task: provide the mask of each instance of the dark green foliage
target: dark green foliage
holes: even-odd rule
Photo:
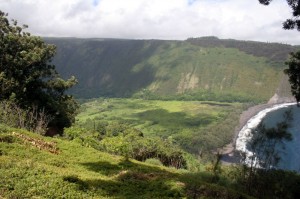
[[[133,133],[125,135],[120,135],[115,137],[107,138],[103,139],[100,143],[100,147],[102,150],[127,157],[133,158],[140,161],[144,161],[150,158],[156,158],[160,160],[164,166],[171,166],[177,168],[186,168],[186,161],[184,158],[184,154],[178,147],[168,140],[162,140],[156,137],[146,138],[140,136]]]
[[[294,47],[290,45],[275,43],[256,42],[252,41],[242,41],[231,39],[219,39],[216,37],[201,37],[199,38],[189,38],[187,41],[194,45],[198,45],[204,47],[217,47],[236,48],[246,53],[259,57],[264,57],[268,58],[269,61],[272,62],[272,65],[278,67],[282,67],[283,62],[287,59],[289,53],[296,50],[296,47]]]
[[[186,114],[182,112],[175,112],[171,113],[164,109],[154,109],[156,110],[152,110],[141,112],[137,114],[139,119],[152,122],[152,124],[157,124],[170,129],[175,129],[179,127],[180,125],[183,129],[185,127],[189,127],[189,128],[202,126],[203,127],[208,125],[217,119],[211,115],[207,114],[199,114],[191,117]]]
[[[299,185],[299,176],[295,173],[276,170],[276,167],[280,160],[281,153],[284,148],[283,141],[288,141],[292,139],[291,135],[288,131],[293,116],[291,110],[286,111],[282,122],[277,123],[276,127],[272,128],[266,128],[263,120],[257,128],[252,131],[253,135],[247,146],[248,148],[253,154],[248,157],[245,156],[248,164],[242,164],[238,173],[238,181],[247,192],[249,194],[259,198],[298,198],[300,193],[298,188],[294,188]],[[286,182],[290,180],[292,182]]]
[[[65,129],[64,136],[71,140],[76,139],[85,146],[90,146],[96,149],[114,154],[121,155],[125,157],[126,159],[131,158],[141,161],[145,161],[150,158],[156,158],[160,160],[164,166],[171,166],[177,168],[186,168],[187,165],[184,155],[183,151],[170,140],[163,140],[157,137],[144,137],[141,132],[124,124],[114,123],[103,127],[102,133],[95,131],[87,130],[82,128],[74,127],[69,128]]]
[[[299,190],[300,182],[300,177],[298,173],[288,171],[278,170],[268,170],[248,168],[243,166],[244,167],[239,167],[232,173],[236,176],[230,176],[231,179],[236,181],[233,186],[235,190],[238,190],[242,192],[258,198],[270,199],[277,198],[296,199],[300,197],[300,188]]]
[[[296,98],[298,104],[300,101],[300,51],[297,52],[293,53],[293,52],[289,55],[291,55],[290,59],[286,62],[286,66],[287,64],[289,68],[284,71],[289,77],[289,81],[291,85],[291,91],[294,97]]]
[[[227,144],[231,142],[233,138],[233,134],[238,123],[239,116],[241,112],[238,108],[230,112],[223,115],[222,119],[217,122],[213,123],[215,125],[208,126],[200,129],[193,132],[189,134],[184,131],[173,136],[173,137],[182,148],[193,154],[197,155],[202,156],[204,162],[205,158],[211,159],[211,151],[223,147]]]
[[[76,84],[77,80],[73,77],[67,80],[62,80],[56,70],[54,65],[50,64],[51,60],[55,53],[55,46],[46,44],[41,38],[29,35],[31,34],[22,30],[27,26],[22,27],[18,26],[17,21],[13,20],[10,24],[6,14],[0,11],[0,94],[0,100],[12,100],[18,105],[25,109],[36,107],[40,110],[45,110],[45,112],[53,117],[49,125],[55,127],[62,128],[65,126],[70,126],[74,119],[74,115],[77,107],[75,100],[71,96],[63,94],[66,90]]]
[[[297,52],[291,52],[290,55],[291,55],[290,59],[285,63],[290,67],[284,71],[289,77],[289,81],[291,85],[291,90],[293,95],[296,99],[298,104],[300,100],[300,63],[299,59],[300,57],[300,53],[299,51]],[[300,14],[300,2],[297,0],[287,0],[287,3],[292,10],[292,12],[293,18],[287,19],[283,24],[283,28],[286,29],[296,29],[300,32],[300,18],[299,20]],[[259,0],[260,3],[265,5],[269,5],[272,0]]]
[[[70,182],[68,183],[73,183],[77,185],[79,190],[81,190],[86,191],[89,187],[88,188],[88,183],[87,183],[84,181],[80,179],[79,178],[78,176],[74,175],[68,175],[70,176],[65,176],[63,177],[63,181]]]
[[[226,182],[224,186],[217,185],[220,184],[221,180],[215,181],[213,180],[214,176],[207,172],[203,172],[195,173],[190,172],[185,174],[180,177],[183,182],[186,184],[185,188],[188,199],[193,199],[205,198],[214,199],[216,198],[221,199],[241,199],[252,198],[241,192],[240,192],[225,186],[229,186],[230,182]],[[210,182],[214,181],[214,183]]]
[[[68,139],[69,140],[75,140],[80,143],[84,146],[87,146],[92,147],[96,149],[99,149],[99,143],[102,138],[103,140],[103,138],[97,131],[89,130],[82,128],[71,126],[73,127],[65,128],[64,129],[64,138]]]
[[[287,3],[292,10],[292,18],[286,20],[283,24],[283,28],[286,29],[298,29],[296,30],[300,31],[300,22],[299,18],[300,14],[300,4],[298,0],[287,0]],[[272,0],[259,0],[260,3],[264,5],[269,5]]]
[[[195,155],[201,153],[204,159],[210,155],[212,150],[223,147],[232,141],[234,132],[239,120],[239,116],[246,106],[238,103],[203,102],[193,101],[170,101],[130,99],[94,99],[82,105],[81,111],[77,117],[75,125],[82,127],[89,130],[98,132],[100,136],[108,135],[112,136],[124,131],[124,127],[128,126],[141,130],[145,137],[158,136],[164,139],[170,138],[184,150]]]
[[[217,44],[213,45],[197,44],[202,39],[190,39],[186,41],[127,40],[92,39],[56,38],[45,38],[46,42],[57,45],[58,53],[54,59],[58,71],[65,77],[75,75],[80,82],[69,92],[80,98],[105,97],[132,97],[144,99],[177,100],[219,100],[229,102],[237,101],[242,102],[254,101],[259,102],[268,100],[274,93],[279,84],[287,84],[280,81],[283,75],[279,72],[288,54],[294,47],[287,45],[262,43],[258,42],[243,42],[231,40],[218,40]],[[204,42],[214,43],[214,38]]]
[[[262,102],[262,100],[252,95],[244,93],[239,93],[235,92],[235,93],[226,92],[210,91],[206,90],[188,91],[184,93],[180,94],[172,95],[162,95],[164,94],[159,95],[146,89],[143,90],[133,95],[132,98],[148,100],[163,100],[167,101],[171,100],[186,101],[207,101],[228,102],[230,103],[235,102],[240,102],[244,103],[251,102],[258,103]]]
[[[13,143],[15,139],[14,138],[13,136],[9,135],[0,135],[0,142]]]
[[[73,39],[58,39],[46,38],[45,41],[58,46],[58,52],[55,57],[54,62],[58,67],[59,72],[65,76],[71,74],[75,74],[80,83],[70,91],[80,98],[87,98],[103,96],[126,97],[130,97],[135,91],[147,86],[153,81],[154,77],[153,69],[150,67],[145,67],[141,70],[136,72],[132,71],[134,66],[151,56],[161,43],[160,41],[150,41],[145,44],[145,41],[111,40]]]

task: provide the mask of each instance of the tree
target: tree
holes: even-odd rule
[[[294,97],[296,98],[297,104],[299,107],[300,97],[300,51],[297,52],[293,53],[294,52],[290,53],[290,58],[286,63],[289,67],[289,68],[284,70],[284,71],[289,77],[289,81],[291,85],[291,91]]]
[[[291,91],[294,97],[296,98],[297,104],[299,107],[300,97],[300,51],[296,52],[297,53],[291,52],[290,55],[290,59],[285,63],[289,68],[284,70],[284,71],[289,77],[289,81],[291,85]],[[283,28],[286,29],[296,29],[300,32],[300,18],[299,20],[300,14],[300,1],[298,0],[287,0],[288,5],[291,7],[293,16],[291,19],[287,19],[283,24]],[[269,5],[272,0],[259,0],[260,3],[265,5]]]
[[[245,153],[241,153],[242,157],[242,169],[240,173],[239,173],[241,181],[245,186],[247,192],[252,195],[256,196],[258,198],[270,198],[265,196],[269,194],[273,196],[279,194],[280,191],[276,191],[277,193],[274,192],[275,189],[283,191],[281,183],[276,184],[276,188],[270,185],[278,179],[276,169],[284,154],[285,146],[285,142],[293,140],[292,134],[288,131],[291,126],[293,118],[293,113],[291,108],[284,113],[282,121],[277,123],[276,126],[270,127],[272,128],[267,128],[265,122],[261,121],[259,125],[251,131],[252,136],[246,146],[249,152]],[[283,198],[281,197],[272,197],[275,198]]]
[[[287,0],[288,5],[291,7],[292,11],[293,18],[287,19],[283,24],[283,28],[286,29],[298,29],[296,30],[300,31],[300,22],[299,18],[300,14],[300,4],[299,0]],[[272,0],[259,0],[260,3],[264,5],[269,5]]]
[[[293,114],[291,108],[284,113],[283,117],[283,121],[277,123],[275,127],[270,128],[266,128],[263,120],[256,128],[252,130],[252,135],[251,139],[247,144],[247,146],[253,154],[250,159],[255,160],[256,165],[253,166],[263,168],[269,170],[277,166],[280,160],[280,153],[285,149],[284,145],[285,145],[283,141],[292,141],[292,135],[287,129],[291,127],[291,123],[293,119]]]
[[[12,100],[24,109],[28,109],[34,106],[44,110],[54,118],[49,124],[49,127],[55,127],[59,129],[70,126],[74,119],[78,105],[72,96],[65,94],[65,91],[77,83],[76,77],[72,77],[67,80],[63,80],[55,69],[55,66],[50,63],[56,51],[55,46],[47,44],[39,37],[33,36],[29,33],[24,31],[28,26],[19,27],[16,20],[9,21],[7,17],[8,15],[0,10],[0,100]]]

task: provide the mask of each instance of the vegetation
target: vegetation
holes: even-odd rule
[[[294,16],[290,19],[287,19],[283,24],[283,28],[286,29],[294,29],[296,28],[299,32],[300,30],[300,22],[299,18],[300,14],[299,8],[300,6],[299,1],[295,0],[287,0],[287,3],[292,10],[292,15]],[[260,3],[264,5],[269,5],[272,0],[259,0]]]
[[[56,127],[61,129],[66,126],[70,126],[74,119],[76,109],[77,105],[72,96],[64,94],[66,90],[76,84],[76,80],[74,76],[67,80],[63,80],[56,71],[54,66],[49,63],[54,55],[55,53],[55,46],[46,44],[40,37],[31,36],[31,34],[23,31],[27,26],[22,27],[18,26],[17,21],[13,20],[11,24],[4,12],[0,11],[0,94],[0,100],[10,100],[25,110],[35,108],[41,110],[50,115],[52,119],[49,124],[49,126]]]
[[[32,198],[36,197],[47,198],[168,198],[218,198],[222,199],[243,198],[299,198],[299,191],[300,177],[295,173],[271,170],[260,175],[260,171],[255,172],[255,183],[249,191],[248,189],[246,167],[227,167],[213,164],[209,164],[199,172],[195,173],[184,170],[178,170],[161,166],[153,165],[153,160],[149,161],[151,164],[141,162],[101,152],[90,147],[84,146],[77,138],[70,141],[65,139],[44,137],[23,130],[10,128],[1,123],[0,128],[0,197],[9,198]],[[213,168],[218,168],[217,179]]]
[[[151,100],[129,99],[103,99],[99,98],[82,104],[80,112],[76,118],[75,126],[77,126],[103,134],[114,134],[114,129],[121,129],[120,126],[129,126],[139,130],[143,133],[145,137],[149,137],[158,136],[164,139],[171,139],[188,152],[199,155],[200,152],[203,157],[211,153],[211,151],[224,146],[230,142],[233,136],[236,125],[238,125],[238,118],[242,110],[245,108],[243,104],[237,103],[204,102],[190,101],[169,101]]]
[[[35,132],[40,134],[44,134],[45,133],[49,123],[51,120],[51,116],[47,115],[44,111],[45,110],[39,110],[35,107],[26,110],[19,107],[19,106],[12,102],[8,101],[0,101],[0,124],[5,124],[11,127],[27,129],[27,130]]]
[[[169,166],[179,169],[180,168],[187,168],[187,163],[183,151],[170,140],[163,140],[158,137],[144,137],[141,132],[133,128],[131,128],[125,125],[119,125],[115,124],[104,128],[101,132],[89,132],[85,129],[73,127],[65,129],[65,135],[68,139],[73,140],[73,139],[78,140],[85,146],[91,146],[98,150],[108,152],[112,154],[121,155],[125,157],[126,159],[131,158],[141,161],[145,161],[149,159],[155,158],[160,161],[162,165]]]
[[[291,53],[291,55],[290,59],[285,63],[290,67],[284,71],[289,77],[289,81],[291,85],[291,91],[296,100],[299,105],[300,99],[300,61],[300,51],[299,51],[295,53]]]
[[[252,157],[250,157],[253,162],[253,164],[251,163],[254,167],[258,167],[263,168],[267,170],[275,168],[280,160],[280,155],[278,149],[283,147],[283,141],[288,141],[292,140],[292,135],[288,132],[288,128],[291,126],[290,123],[293,119],[293,116],[291,110],[284,113],[284,118],[282,122],[277,123],[276,127],[272,128],[266,128],[263,120],[256,129],[253,129],[252,134],[253,135],[249,143],[248,142],[248,147],[253,153]],[[253,165],[255,160],[255,165]]]
[[[220,39],[216,37],[211,36],[211,37],[190,38],[186,40],[191,44],[195,45],[208,48],[219,47],[231,48],[235,48],[241,51],[256,57],[263,57],[267,58],[269,64],[274,67],[281,68],[283,65],[284,61],[288,58],[288,54],[293,51],[297,50],[297,47],[285,44],[275,43],[270,43],[251,41],[245,41],[230,39]]]
[[[241,174],[240,178],[241,182],[244,186],[246,192],[259,198],[266,198],[272,195],[272,197],[285,198],[296,198],[300,196],[299,190],[294,190],[299,183],[297,178],[294,178],[294,173],[292,172],[276,170],[277,166],[284,151],[284,141],[289,141],[292,139],[292,135],[287,131],[290,126],[290,122],[294,119],[291,110],[289,110],[284,113],[283,121],[276,124],[277,127],[267,128],[263,120],[258,127],[252,130],[253,135],[251,139],[247,144],[247,147],[252,154],[243,154],[243,158],[242,166],[240,169]],[[289,189],[285,186],[292,186],[291,191],[286,191]],[[275,190],[275,193],[271,193]]]
[[[83,104],[75,125],[71,126],[78,106],[72,96],[64,93],[78,81],[73,76],[68,80],[63,80],[50,62],[55,52],[55,47],[44,43],[40,38],[32,36],[17,25],[17,21],[9,22],[6,14],[0,11],[0,174],[0,198],[221,198],[299,198],[300,179],[299,174],[270,169],[276,162],[276,152],[271,148],[280,143],[281,138],[290,138],[286,132],[288,123],[279,123],[277,129],[267,129],[263,126],[254,133],[253,141],[257,155],[263,151],[261,165],[268,165],[265,170],[240,165],[226,167],[221,164],[222,154],[212,152],[230,142],[240,114],[246,105],[239,102],[261,102],[269,98],[277,87],[274,82],[281,78],[279,63],[281,59],[273,60],[268,56],[278,50],[274,48],[259,58],[241,45],[238,49],[226,46],[216,46],[204,47],[198,44],[199,39],[192,39],[183,42],[167,41],[89,40],[73,39],[45,39],[57,42],[64,47],[54,62],[68,65],[65,69],[60,68],[64,75],[68,74],[70,64],[75,64],[74,73],[80,73],[79,79],[84,82],[72,91],[85,97],[92,96],[86,90],[93,91],[104,88],[101,95],[108,96],[131,96],[136,99],[94,99]],[[64,135],[52,138],[41,136],[47,127],[65,128]],[[267,150],[260,150],[267,142]],[[82,62],[76,58],[79,52]],[[84,71],[78,64],[84,63]],[[80,45],[80,49],[73,46]]]
[[[300,60],[300,51],[296,52],[291,52],[290,55],[290,59],[285,63],[287,64],[289,68],[284,71],[289,77],[289,81],[291,85],[291,91],[294,97],[295,97],[298,104],[299,106],[300,96],[300,78],[299,74],[300,63],[299,58]],[[283,28],[286,29],[296,29],[300,32],[300,22],[299,18],[300,14],[300,2],[296,0],[287,0],[287,3],[292,10],[293,18],[289,19],[286,20],[283,24]],[[259,0],[260,3],[265,5],[269,5],[272,0]]]
[[[290,51],[295,51],[296,47],[288,45],[257,42],[252,42],[206,38],[189,39],[185,41],[130,40],[88,39],[81,39],[45,38],[45,42],[57,45],[58,54],[54,58],[53,62],[57,66],[57,70],[65,77],[75,75],[80,83],[69,91],[78,98],[109,97],[132,97],[144,99],[171,100],[206,100],[230,102],[248,102],[252,101],[259,102],[267,101],[281,84],[288,84],[288,80],[284,82],[283,65]]]

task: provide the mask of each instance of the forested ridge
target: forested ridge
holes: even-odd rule
[[[295,51],[298,47],[284,44],[234,40],[228,39],[219,39],[215,37],[204,37],[200,38],[190,38],[185,41],[143,40],[99,39],[57,38],[43,38],[48,43],[55,44],[58,52],[53,61],[64,78],[74,74],[79,81],[78,85],[71,89],[71,93],[80,98],[103,97],[134,97],[152,99],[216,100],[230,101],[254,101],[258,102],[267,101],[276,91],[280,93],[279,87],[288,87],[288,83],[282,71],[286,67],[284,63],[290,51]]]

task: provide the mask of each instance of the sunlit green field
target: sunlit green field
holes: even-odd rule
[[[233,136],[235,127],[238,123],[239,115],[244,106],[240,103],[229,103],[190,101],[166,101],[152,100],[130,99],[96,99],[82,104],[80,112],[76,119],[76,125],[96,129],[99,122],[104,123],[118,122],[125,123],[143,132],[145,136],[157,135],[166,138],[171,137],[185,149],[191,152],[196,153],[200,150],[206,149],[210,150],[221,147],[230,142]]]

